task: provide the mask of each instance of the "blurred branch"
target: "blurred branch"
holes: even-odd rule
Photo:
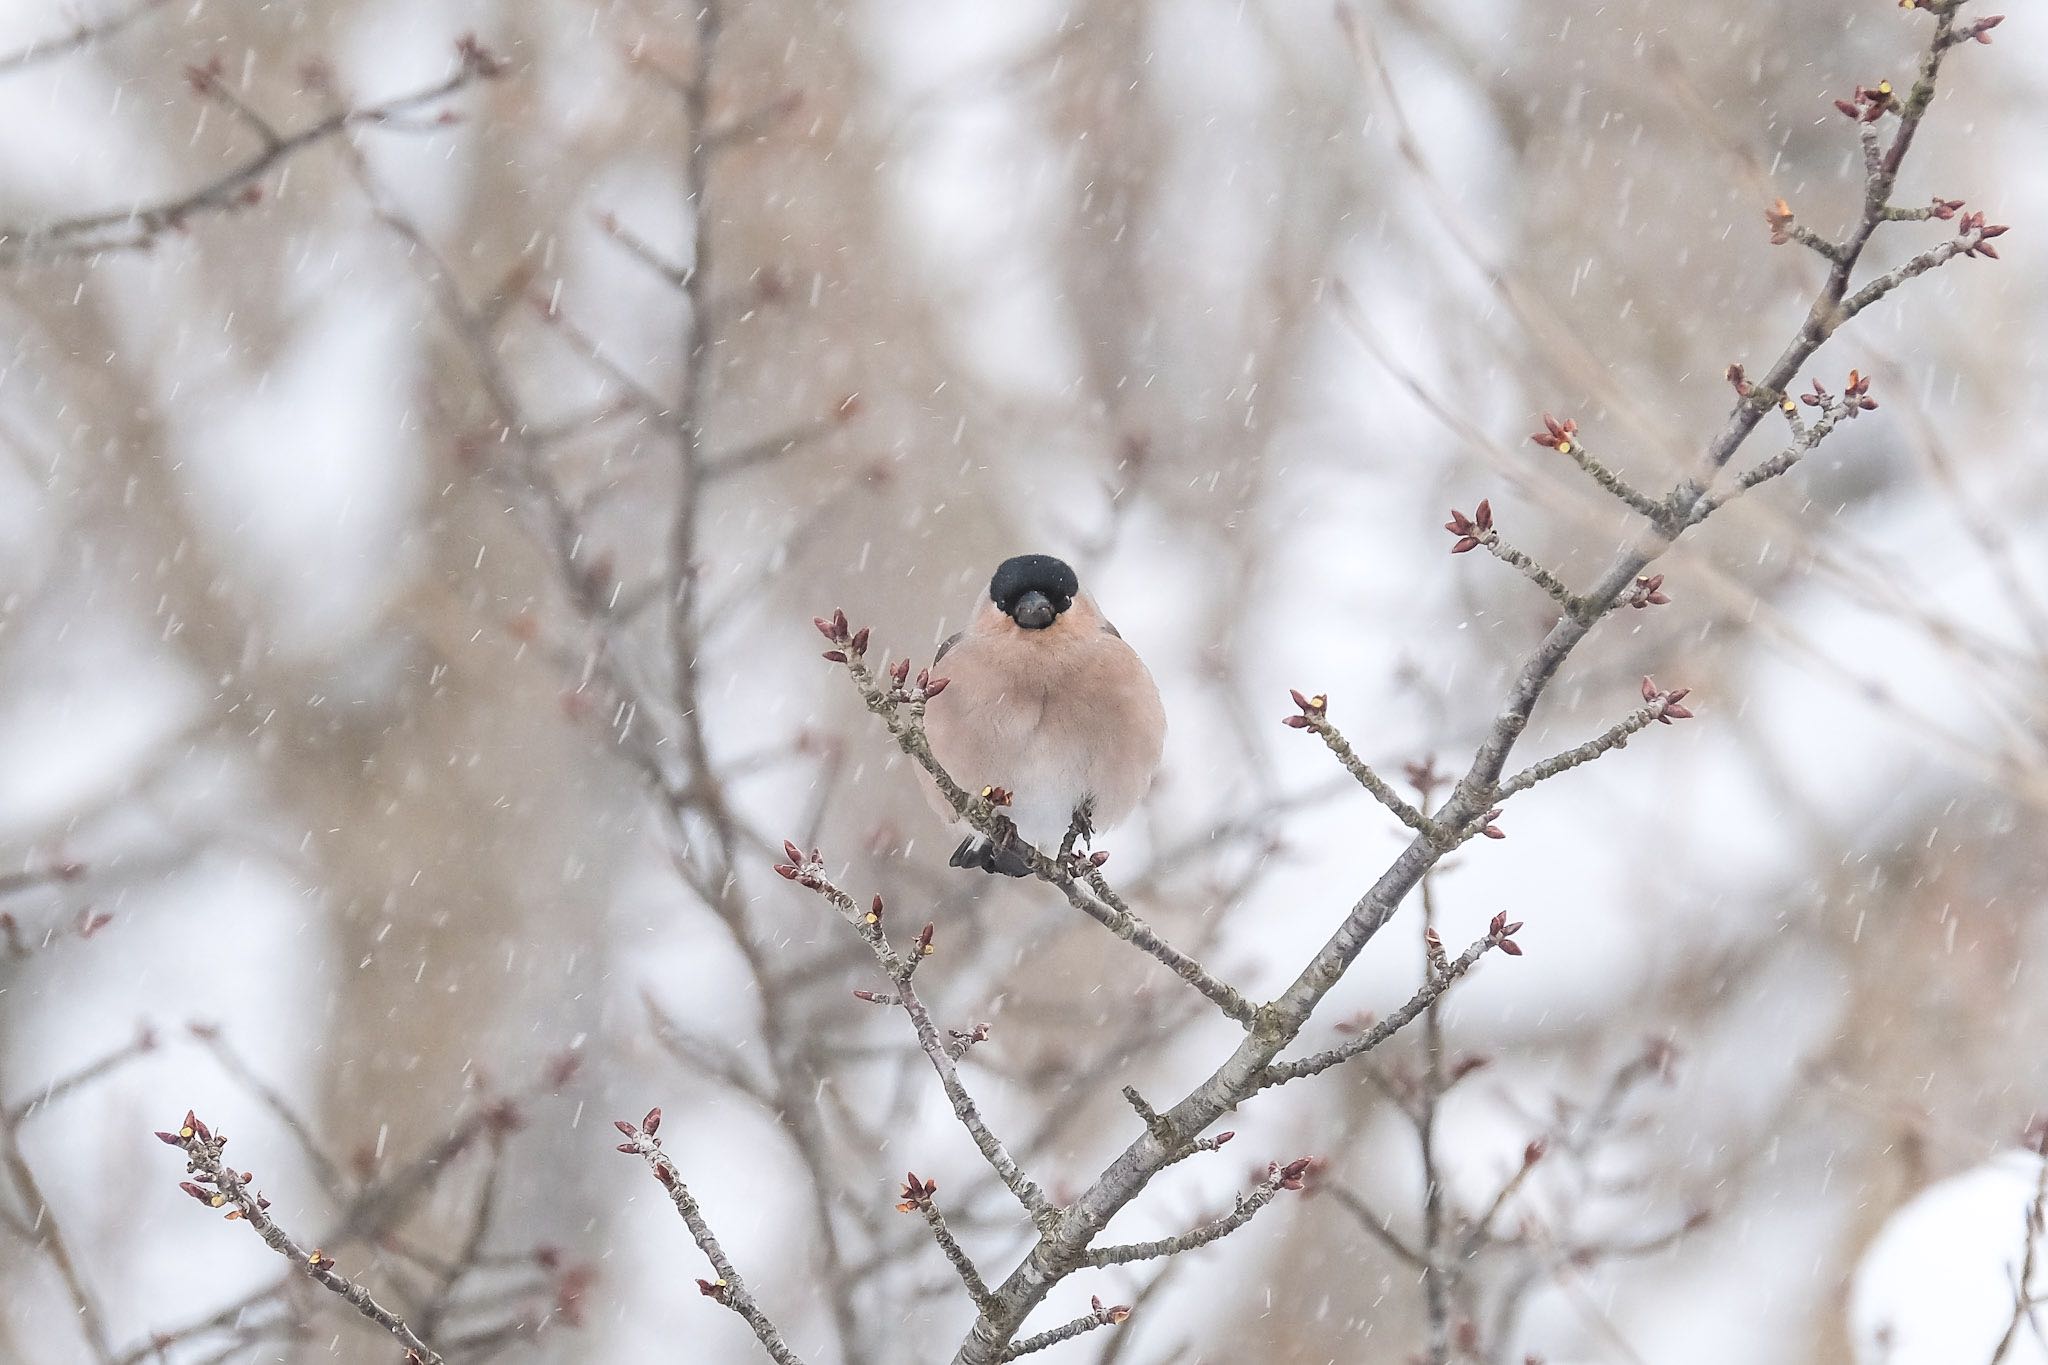
[[[1390,1219],[1375,1210],[1356,1192],[1341,1184],[1331,1183],[1321,1187],[1321,1191],[1331,1195],[1373,1239],[1411,1269],[1421,1272],[1427,1270],[1427,1263],[1422,1254],[1410,1246],[1392,1231]]]
[[[192,1023],[187,1026],[187,1032],[212,1054],[225,1073],[261,1103],[296,1141],[329,1197],[339,1202],[346,1200],[349,1185],[338,1164],[331,1158],[313,1133],[312,1128],[277,1090],[264,1081],[213,1024]]]
[[[383,102],[339,111],[291,133],[278,132],[256,119],[263,145],[259,151],[204,185],[178,196],[131,208],[68,218],[41,225],[0,228],[0,265],[144,249],[167,231],[180,229],[198,217],[233,213],[253,206],[262,199],[261,181],[270,171],[301,151],[359,128],[396,123],[478,82],[497,78],[506,69],[499,60],[471,41],[458,44],[458,65],[453,75],[427,88]],[[212,72],[195,72],[194,83],[205,93],[227,89]],[[231,106],[247,120],[255,116],[236,100]]]
[[[2048,1334],[2044,1332],[2035,1310],[2048,1301],[2048,1295],[2037,1296],[2033,1286],[2037,1264],[2042,1255],[2044,1240],[2048,1240],[2048,1123],[2039,1123],[2035,1147],[2037,1166],[2034,1193],[2024,1212],[2024,1247],[2012,1288],[2014,1303],[2011,1317],[1989,1361],[1989,1365],[2004,1365],[2018,1342],[2022,1327],[2031,1325],[2036,1337],[2048,1346]]]
[[[93,1359],[102,1363],[115,1360],[104,1318],[61,1225],[21,1147],[20,1131],[30,1118],[99,1081],[157,1045],[153,1032],[145,1028],[133,1040],[75,1071],[46,1084],[38,1094],[0,1110],[0,1162],[26,1215],[18,1224],[10,1213],[0,1209],[0,1223],[40,1252],[56,1272],[64,1286]]]
[[[140,2],[113,11],[101,19],[81,23],[62,35],[34,40],[25,47],[0,55],[0,78],[22,69],[76,53],[117,35],[166,5],[169,0],[140,0]]]

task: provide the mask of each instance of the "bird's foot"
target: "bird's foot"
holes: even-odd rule
[[[1076,850],[1081,843],[1091,844],[1094,832],[1092,821],[1093,797],[1084,798],[1073,811],[1068,829],[1063,839],[1059,852],[1059,861],[1068,862],[1076,856]]]

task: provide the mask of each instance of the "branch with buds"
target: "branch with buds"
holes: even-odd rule
[[[270,1201],[252,1188],[250,1173],[236,1171],[224,1162],[225,1134],[215,1133],[189,1110],[176,1130],[156,1132],[158,1139],[185,1152],[189,1177],[179,1187],[200,1203],[223,1212],[226,1219],[246,1221],[268,1246],[296,1266],[308,1278],[343,1299],[363,1317],[385,1330],[405,1348],[408,1365],[443,1365],[443,1358],[422,1340],[398,1314],[375,1299],[364,1286],[337,1271],[335,1260],[316,1248],[308,1252],[267,1215]]]
[[[1256,1091],[1315,1075],[1364,1055],[1386,1043],[1437,1002],[1490,951],[1497,949],[1509,956],[1521,957],[1522,949],[1512,936],[1524,927],[1522,921],[1509,921],[1504,911],[1494,915],[1487,932],[1452,959],[1443,954],[1440,941],[1431,956],[1431,975],[1408,1001],[1381,1020],[1334,1047],[1294,1060],[1269,1062],[1257,1077]]]
[[[615,1120],[614,1125],[627,1140],[616,1148],[622,1153],[640,1157],[671,1199],[697,1246],[714,1268],[715,1280],[697,1279],[700,1294],[731,1309],[744,1320],[768,1355],[779,1365],[803,1365],[802,1358],[789,1348],[777,1327],[758,1306],[709,1225],[669,1155],[662,1149],[658,1135],[662,1117],[660,1108],[654,1108],[637,1124],[627,1120]]]
[[[958,1057],[914,989],[913,978],[919,963],[935,951],[935,926],[928,921],[919,932],[909,955],[900,955],[892,947],[884,929],[885,902],[878,894],[865,910],[825,875],[822,857],[816,850],[807,855],[793,844],[785,843],[784,852],[789,861],[775,866],[778,874],[818,894],[834,907],[869,946],[881,971],[895,989],[891,995],[856,990],[856,996],[871,1003],[897,1005],[911,1021],[920,1045],[938,1077],[957,1118],[991,1168],[1036,1223],[1044,1223],[1056,1213],[1039,1185],[1028,1177],[1002,1141],[993,1133],[959,1076],[956,1064]]]
[[[993,1297],[977,1268],[954,1236],[935,1200],[936,1182],[919,1178],[914,1171],[908,1172],[896,1208],[898,1212],[918,1212],[925,1220],[942,1252],[954,1269],[977,1311],[984,1311],[991,1306]]]
[[[1353,778],[1410,829],[1433,839],[1442,838],[1442,831],[1420,811],[1406,801],[1359,757],[1345,738],[1327,718],[1328,698],[1326,694],[1306,695],[1297,690],[1289,690],[1300,714],[1283,717],[1282,724],[1290,728],[1310,730],[1319,737]]]
[[[1578,618],[1587,612],[1588,604],[1559,578],[1524,552],[1509,545],[1501,538],[1495,526],[1490,500],[1482,500],[1470,517],[1454,508],[1443,528],[1457,538],[1450,553],[1463,554],[1477,548],[1484,548],[1496,558],[1521,572],[1551,597],[1569,617]]]
[[[1126,1305],[1105,1306],[1099,1297],[1091,1297],[1091,1311],[1063,1325],[1018,1341],[1004,1350],[999,1358],[1004,1361],[1014,1360],[1058,1345],[1101,1327],[1121,1325],[1131,1316],[1131,1308]]]
[[[1147,1242],[1096,1248],[1087,1253],[1085,1264],[1098,1268],[1127,1264],[1182,1254],[1208,1245],[1241,1228],[1284,1191],[1303,1189],[1316,1159],[1304,1156],[1284,1165],[1269,1163],[1267,1176],[1249,1192],[1239,1195],[1231,1212],[1176,1236]]]
[[[1591,740],[1532,765],[1502,783],[1498,792],[1499,797],[1506,798],[1591,761],[1610,751],[1625,747],[1631,737],[1652,724],[1671,724],[1678,720],[1691,719],[1694,713],[1682,704],[1691,689],[1660,689],[1651,677],[1641,680],[1644,705]]]
[[[1654,523],[1661,524],[1669,514],[1668,506],[1639,491],[1592,454],[1578,432],[1578,424],[1572,419],[1557,419],[1547,412],[1542,415],[1545,430],[1530,436],[1533,443],[1568,456],[1602,489]]]

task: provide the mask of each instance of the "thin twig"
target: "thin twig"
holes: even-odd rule
[[[1019,1340],[1005,1349],[998,1358],[1003,1361],[1014,1360],[1058,1345],[1101,1327],[1121,1324],[1129,1317],[1130,1309],[1126,1306],[1104,1307],[1099,1299],[1093,1299],[1091,1312],[1053,1329]]]
[[[1330,1049],[1290,1061],[1275,1061],[1264,1068],[1256,1088],[1263,1089],[1311,1076],[1369,1052],[1385,1043],[1431,1006],[1487,952],[1499,946],[1505,936],[1490,933],[1469,945],[1459,956],[1448,960],[1445,970],[1432,975],[1407,1002],[1363,1032]]]
[[[906,1199],[924,1219],[946,1258],[953,1267],[977,1311],[984,1311],[990,1306],[993,1296],[974,1263],[956,1240],[928,1187],[921,1187],[919,1194]]]
[[[452,76],[425,88],[381,103],[337,112],[292,133],[266,137],[260,150],[215,179],[181,195],[132,208],[79,216],[41,225],[0,228],[0,264],[142,249],[165,232],[185,225],[197,217],[235,212],[259,202],[258,183],[282,162],[301,151],[355,129],[393,123],[479,82],[502,75],[503,65],[471,43],[459,47],[459,64]]]
[[[776,1365],[803,1365],[802,1359],[785,1343],[780,1331],[754,1300],[683,1181],[673,1161],[661,1147],[656,1133],[660,1115],[657,1109],[638,1125],[622,1120],[615,1124],[628,1140],[619,1146],[622,1152],[640,1156],[671,1199],[698,1247],[710,1262],[717,1277],[713,1282],[698,1281],[703,1294],[731,1309],[744,1320]]]
[[[2034,1310],[2040,1301],[2034,1295],[2032,1284],[2044,1237],[2048,1239],[2048,1128],[2044,1128],[2043,1150],[2039,1155],[2034,1194],[2024,1213],[2024,1250],[2013,1288],[2014,1304],[2011,1318],[1990,1359],[1989,1365],[2003,1365],[2017,1343],[2022,1327],[2034,1318]]]
[[[187,1155],[187,1173],[197,1177],[197,1182],[186,1181],[184,1188],[196,1198],[214,1208],[230,1205],[228,1216],[247,1222],[268,1246],[300,1269],[307,1278],[341,1297],[363,1317],[383,1329],[407,1349],[408,1361],[423,1365],[445,1365],[442,1359],[397,1313],[376,1300],[364,1286],[337,1271],[333,1260],[317,1249],[308,1252],[267,1215],[268,1201],[251,1189],[241,1175],[223,1161],[224,1135],[214,1134],[190,1112],[176,1131],[157,1135]]]
[[[1668,505],[1650,497],[1634,487],[1592,453],[1582,438],[1575,436],[1556,447],[1569,458],[1601,488],[1653,523],[1661,523],[1668,514]]]
[[[34,65],[60,58],[85,49],[116,35],[165,5],[168,0],[141,0],[141,2],[113,12],[101,19],[82,23],[62,35],[33,40],[25,47],[0,55],[0,76],[5,76]]]
[[[1567,616],[1576,618],[1589,610],[1589,604],[1531,556],[1505,542],[1496,531],[1489,530],[1475,537],[1492,556],[1522,573],[1554,600]]]
[[[1442,837],[1442,832],[1420,811],[1406,801],[1357,754],[1343,734],[1328,720],[1326,696],[1302,697],[1296,693],[1301,715],[1287,718],[1287,724],[1314,732],[1352,777],[1405,825],[1427,838],[1434,840]]]
[[[1178,1235],[1146,1242],[1095,1248],[1086,1253],[1084,1263],[1091,1267],[1102,1268],[1173,1256],[1211,1244],[1242,1227],[1273,1201],[1284,1188],[1299,1188],[1309,1161],[1302,1159],[1285,1166],[1271,1165],[1267,1176],[1249,1192],[1239,1195],[1231,1212]]]
[[[1591,761],[1613,750],[1625,747],[1630,737],[1662,719],[1672,702],[1667,697],[1661,696],[1654,701],[1636,710],[1591,740],[1536,763],[1512,776],[1500,785],[1497,797],[1506,798]]]
[[[815,855],[806,857],[792,845],[785,849],[792,861],[779,867],[785,877],[821,895],[853,927],[872,952],[879,968],[895,989],[890,1001],[902,1009],[910,1020],[921,1047],[936,1072],[955,1115],[993,1171],[1038,1225],[1044,1225],[1057,1213],[1039,1185],[1029,1178],[988,1124],[958,1075],[956,1060],[914,987],[913,978],[919,961],[933,951],[931,928],[927,926],[911,956],[899,955],[891,946],[882,927],[883,910],[880,897],[866,910],[825,876],[822,863]]]

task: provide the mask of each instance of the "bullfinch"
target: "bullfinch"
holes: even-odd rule
[[[1041,849],[1055,850],[1077,821],[1085,833],[1112,826],[1128,816],[1149,789],[1162,755],[1166,719],[1157,689],[1145,665],[1079,585],[1074,569],[1056,557],[1033,553],[1008,559],[997,568],[965,628],[941,643],[933,670],[951,681],[927,706],[924,725],[933,755],[949,775],[971,791],[1000,786],[1012,795],[1005,813],[1022,838]],[[974,834],[955,849],[950,865],[1015,876],[1029,875],[1029,865],[1016,847]],[[945,820],[958,818],[928,781],[926,793]]]

